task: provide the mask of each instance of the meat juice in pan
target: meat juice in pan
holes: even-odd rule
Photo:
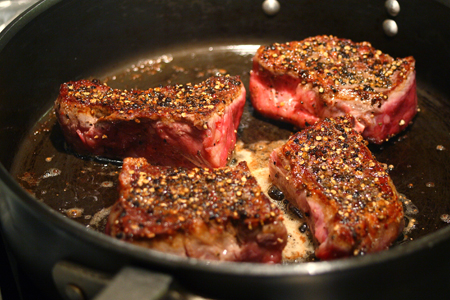
[[[121,169],[120,162],[115,161],[80,157],[70,151],[65,145],[64,139],[52,111],[49,111],[31,131],[29,136],[23,143],[12,167],[12,173],[24,187],[40,201],[89,228],[96,230],[103,231],[110,208],[118,198],[117,185],[117,176]],[[381,146],[371,145],[371,149],[377,159],[394,169],[390,172],[398,191],[404,195],[406,222],[405,230],[397,243],[407,242],[446,225],[440,217],[450,212],[448,205],[427,210],[428,195],[445,187],[438,183],[432,188],[429,183],[434,181],[424,172],[414,173],[414,163],[423,159],[419,153],[414,158],[414,152],[404,155],[412,147],[417,144],[435,149],[437,155],[447,155],[445,139],[438,145],[426,145],[427,131],[420,128],[430,120],[441,120],[434,115],[439,112],[431,105],[429,91],[420,90],[420,80],[418,86],[419,106],[424,108],[407,130]],[[158,56],[148,55],[156,58],[140,60],[135,64],[125,68],[92,75],[112,87],[126,89],[136,88],[143,89],[160,85],[180,83],[199,82],[213,75],[220,74],[240,75],[244,84],[248,85],[253,56],[259,45],[248,45],[228,46],[218,45],[213,47],[189,49]],[[254,112],[248,99],[238,132],[239,139],[234,156],[230,162],[231,166],[245,159],[257,180],[266,193],[271,187],[268,176],[268,158],[273,149],[282,145],[297,128],[283,123],[266,119]],[[300,212],[288,205],[286,201],[272,199],[285,213],[285,224],[288,229],[289,237],[288,244],[283,254],[286,263],[313,260],[313,248],[304,217]],[[439,167],[440,161],[432,162]],[[422,205],[418,209],[413,203]]]

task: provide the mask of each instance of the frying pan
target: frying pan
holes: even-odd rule
[[[89,298],[108,299],[111,294],[117,296],[160,297],[169,289],[179,289],[207,297],[225,299],[367,299],[431,298],[442,297],[450,292],[449,260],[450,230],[441,217],[450,212],[449,170],[450,166],[450,120],[449,63],[450,41],[450,1],[400,1],[401,11],[395,18],[387,14],[383,1],[362,0],[346,1],[280,1],[281,10],[270,17],[261,9],[262,1],[170,1],[155,0],[141,1],[53,1],[39,2],[16,19],[0,35],[0,215],[2,232],[11,254],[23,270],[52,298],[80,299]],[[250,65],[249,54],[256,45],[297,40],[319,34],[330,34],[358,41],[368,40],[377,48],[398,58],[413,54],[417,61],[417,78],[420,112],[406,132],[380,146],[371,148],[379,160],[395,167],[390,173],[399,191],[411,199],[418,209],[416,228],[400,243],[391,249],[377,254],[326,262],[308,262],[284,265],[265,265],[245,263],[215,263],[182,258],[120,242],[63,215],[56,202],[70,201],[64,197],[64,185],[54,187],[54,203],[45,203],[19,179],[32,167],[39,168],[49,152],[71,158],[58,165],[64,174],[81,171],[70,161],[75,160],[109,165],[105,162],[89,162],[67,153],[55,127],[46,119],[62,82],[92,77],[106,78],[127,72],[126,68],[140,61],[173,53],[173,60],[195,69],[197,61],[204,68],[222,68],[247,78]],[[383,20],[393,18],[398,26],[397,35],[389,37],[383,29]],[[254,118],[246,125],[274,124],[249,110]],[[111,85],[145,88],[146,81],[130,83],[125,80]],[[172,81],[169,73],[159,72],[152,80]],[[250,139],[255,136],[243,130],[240,137]],[[187,73],[175,79],[186,80],[194,74]]]

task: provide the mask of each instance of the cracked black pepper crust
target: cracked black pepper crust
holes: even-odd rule
[[[367,147],[367,142],[353,129],[352,116],[326,119],[307,129],[292,136],[289,140],[281,149],[284,158],[289,162],[285,168],[291,178],[291,183],[298,188],[305,189],[310,193],[315,193],[335,209],[337,213],[336,217],[343,223],[358,223],[363,215],[375,215],[380,221],[388,218],[397,216],[402,214],[403,208],[393,184],[383,165],[376,161]]]
[[[261,66],[277,75],[287,74],[301,79],[303,84],[312,84],[322,96],[332,98],[343,89],[351,89],[363,101],[368,101],[372,105],[380,106],[388,98],[389,90],[401,84],[415,68],[415,61],[413,57],[399,58],[395,59],[374,48],[367,42],[356,43],[347,39],[342,39],[332,36],[316,36],[300,41],[295,41],[284,43],[277,43],[259,48],[255,57]],[[349,98],[347,94],[344,98]]]
[[[242,220],[248,229],[257,228],[262,225],[281,220],[281,215],[279,210],[262,192],[255,179],[251,174],[245,162],[240,162],[236,168],[225,167],[216,169],[200,168],[180,168],[156,166],[150,165],[144,158],[126,158],[120,175],[121,193],[118,203],[122,208],[122,213],[112,226],[120,228],[114,232],[120,232],[123,238],[135,237],[133,238],[151,238],[160,234],[172,234],[180,230],[189,231],[195,220],[201,220],[206,223],[214,222],[221,224],[234,220]]]
[[[179,84],[171,86],[151,88],[147,90],[141,90],[131,89],[131,91],[114,89],[96,80],[91,81],[87,80],[73,81],[62,84],[60,90],[60,97],[66,101],[72,101],[92,109],[91,114],[104,118],[114,114],[114,118],[140,121],[139,118],[159,119],[164,118],[171,120],[192,119],[196,126],[202,127],[205,120],[214,113],[223,114],[226,107],[241,93],[243,85],[239,76],[231,76],[227,75],[208,78],[203,82],[196,84]]]

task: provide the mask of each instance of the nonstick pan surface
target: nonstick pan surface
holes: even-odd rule
[[[210,297],[233,298],[290,298],[294,295],[305,298],[335,299],[340,298],[375,298],[380,295],[379,284],[390,290],[386,297],[439,295],[448,290],[447,262],[450,234],[444,215],[450,214],[448,180],[449,168],[450,96],[447,87],[449,62],[447,58],[450,40],[447,19],[450,12],[447,6],[431,1],[424,7],[421,1],[402,2],[402,11],[396,19],[400,27],[399,36],[387,39],[381,29],[381,23],[387,16],[383,6],[370,1],[306,1],[283,3],[281,14],[270,18],[260,12],[260,2],[246,1],[150,1],[120,2],[110,6],[108,1],[99,1],[94,5],[88,1],[45,1],[34,7],[34,18],[25,16],[14,23],[2,34],[0,58],[1,140],[1,216],[6,238],[17,257],[44,286],[51,280],[51,269],[57,261],[64,259],[113,273],[124,265],[131,264],[171,274],[188,288]],[[333,262],[300,263],[287,266],[264,266],[252,264],[215,264],[182,259],[124,244],[95,231],[86,229],[95,213],[115,202],[118,164],[80,158],[67,150],[50,110],[61,82],[89,77],[107,80],[110,86],[121,88],[145,88],[166,83],[197,82],[211,74],[222,71],[241,76],[248,87],[251,54],[256,50],[255,45],[301,39],[318,34],[332,34],[358,41],[367,40],[376,47],[395,56],[413,55],[417,61],[417,82],[420,111],[407,130],[383,145],[371,147],[378,160],[392,166],[390,173],[398,190],[416,205],[418,212],[414,217],[416,226],[405,238],[404,243],[382,253]],[[248,107],[238,135],[248,144],[262,138],[274,138],[267,134],[269,128],[279,128],[286,137],[293,127],[261,118]],[[66,209],[83,206],[81,217],[69,220]],[[160,72],[155,64],[147,64],[141,71],[139,62],[162,57]],[[434,270],[433,277],[422,275],[426,267]]]

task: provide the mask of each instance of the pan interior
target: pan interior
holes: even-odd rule
[[[436,90],[428,82],[422,81],[419,73],[417,85],[420,111],[408,129],[380,146],[370,145],[371,150],[379,161],[390,166],[390,174],[399,192],[412,201],[415,206],[409,206],[410,209],[418,209],[409,215],[407,221],[412,229],[398,240],[398,244],[417,239],[446,226],[450,212],[450,188],[448,190],[450,158],[450,141],[449,137],[450,121],[446,119],[450,112],[447,97]],[[21,144],[12,164],[11,173],[27,191],[33,194],[38,201],[42,201],[53,209],[94,230],[103,231],[108,213],[108,209],[118,198],[117,186],[118,174],[121,168],[120,163],[77,156],[68,150],[51,108],[31,130],[27,137]],[[251,60],[259,44],[232,45],[214,44],[171,49],[137,58],[133,64],[124,63],[118,67],[92,75],[114,88],[127,89],[137,88],[144,89],[161,85],[180,83],[197,83],[213,75],[220,74],[240,75],[248,91],[249,74],[252,64]],[[238,134],[244,148],[249,148],[262,142],[271,142],[288,138],[296,129],[290,125],[266,119],[254,112],[250,104],[247,92],[247,103]],[[303,224],[301,218],[297,224]],[[50,104],[56,99],[49,99]],[[304,255],[302,260],[308,259]]]

